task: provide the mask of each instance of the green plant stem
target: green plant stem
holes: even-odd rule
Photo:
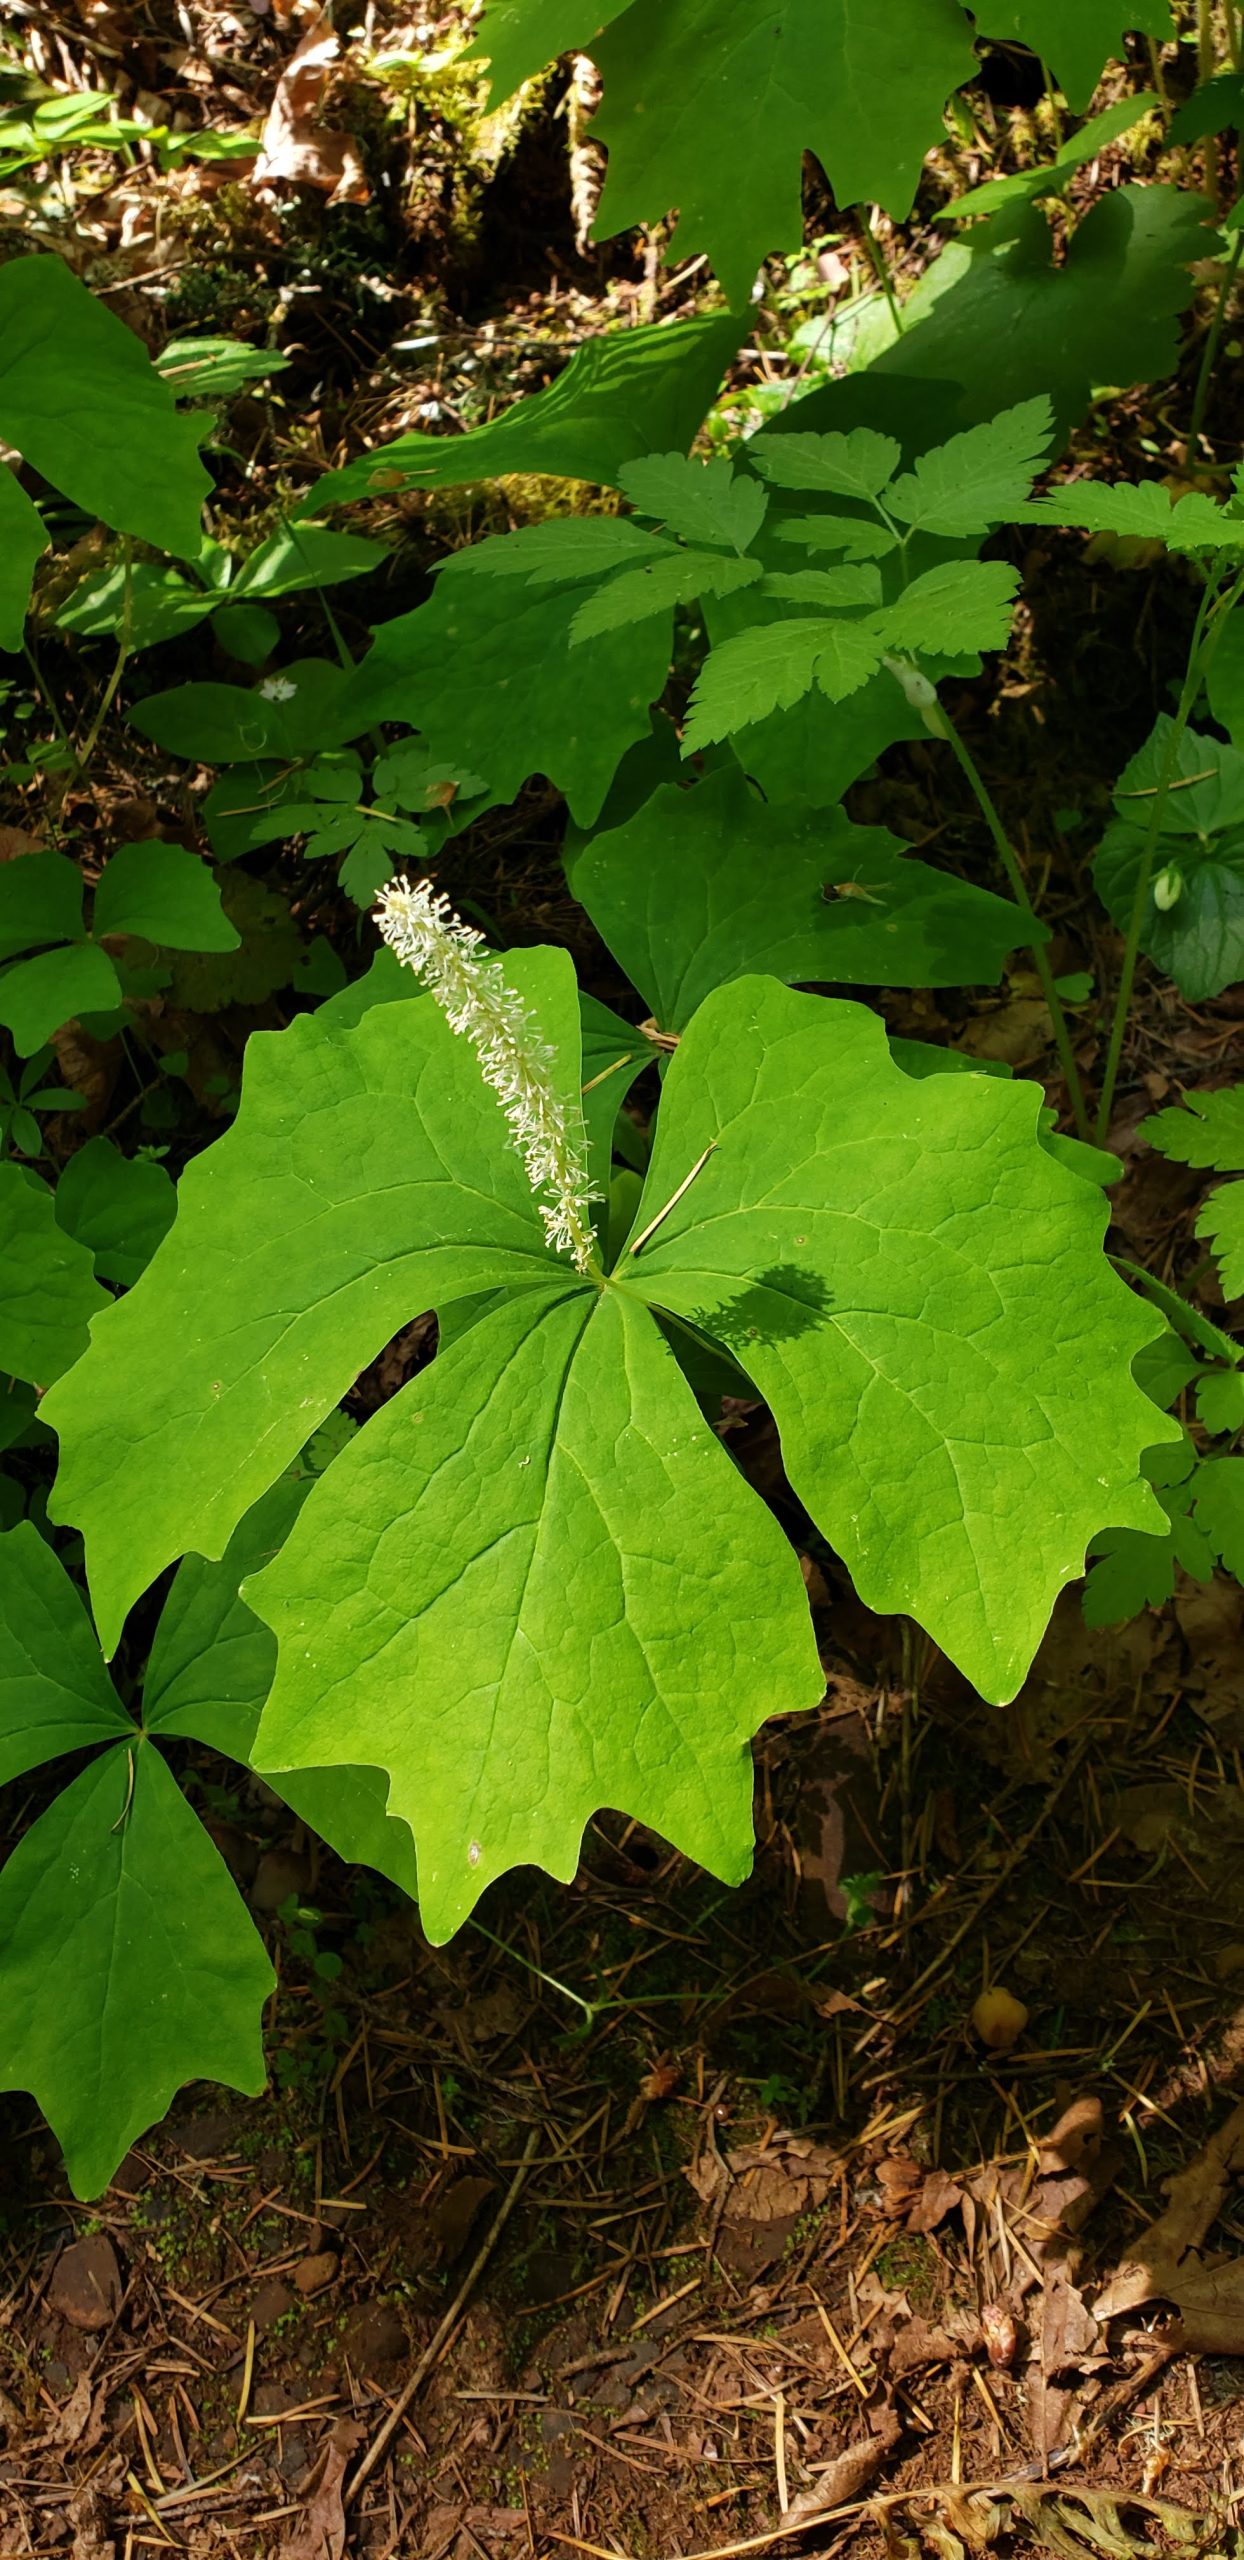
[[[1055,1040],[1078,1135],[1086,1142],[1091,1142],[1091,1132],[1084,1092],[1066,1019],[1019,860],[1009,840],[995,804],[972,755],[955,726],[938,703],[938,732],[949,744],[981,810],[1016,903],[1032,928],[1029,946],[1054,1029]]]
[[[1169,117],[1171,113],[1171,100],[1166,85],[1160,46],[1156,38],[1150,36],[1146,40],[1154,89],[1165,114]]]
[[[898,335],[903,333],[904,323],[901,307],[883,248],[873,231],[869,210],[861,209],[860,227],[864,245],[878,283],[885,298]]]
[[[1230,298],[1244,253],[1244,225],[1236,233],[1231,253],[1225,265],[1213,316],[1206,337],[1196,383],[1188,437],[1188,459],[1195,462],[1217,354],[1226,318]]]
[[[1043,60],[1040,65],[1046,96],[1050,109],[1056,149],[1061,149],[1065,136],[1061,112],[1059,107],[1055,84],[1048,66]]]
[[[1198,86],[1203,86],[1213,79],[1216,65],[1213,18],[1213,0],[1198,0],[1197,33],[1198,68]],[[1204,164],[1207,191],[1216,202],[1219,188],[1219,152],[1217,135],[1206,136],[1204,147]]]
[[[1177,775],[1180,747],[1214,650],[1234,604],[1244,590],[1244,570],[1227,590],[1216,596],[1212,575],[1201,596],[1191,639],[1186,670],[1144,836],[1115,1005],[1095,1129],[1096,1143],[1104,1145],[1109,1128],[1149,893],[1166,806]]]
[[[84,776],[87,772],[105,720],[116,696],[131,648],[133,546],[129,535],[123,538],[124,580],[123,606],[116,661],[99,702],[89,731],[81,749],[74,749],[78,769]]]
[[[1242,61],[1240,23],[1237,13],[1237,0],[1224,0],[1224,11],[1226,47],[1231,69],[1240,71]]]

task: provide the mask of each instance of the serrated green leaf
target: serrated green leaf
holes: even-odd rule
[[[509,1283],[532,1288],[567,1269],[547,1255],[539,1215],[498,1103],[430,996],[371,1005],[353,1025],[337,1018],[337,999],[278,1034],[253,1033],[246,1049],[241,1106],[232,1128],[181,1175],[177,1223],[134,1289],[101,1319],[88,1356],[44,1408],[63,1445],[54,1504],[86,1532],[92,1594],[106,1652],[113,1650],[129,1607],[167,1562],[189,1550],[218,1557],[239,1521],[394,1334],[423,1309]],[[577,992],[568,955],[542,950],[507,956],[507,975],[548,1026],[574,1104],[580,1087]],[[176,1358],[152,1368],[151,1342],[176,1345]]]
[[[65,855],[43,850],[0,865],[0,963],[46,944],[72,941],[82,934],[83,885],[77,865]]]
[[[713,647],[701,671],[692,696],[683,742],[684,756],[736,735],[741,729],[797,702],[815,683],[830,700],[846,699],[878,668],[886,641],[878,627],[885,617],[873,614],[865,620],[833,622],[810,617],[756,626]]]
[[[697,600],[700,596],[728,594],[759,582],[763,574],[761,562],[708,552],[687,550],[674,553],[608,581],[579,607],[569,630],[573,648],[593,638]]]
[[[1179,877],[1179,895],[1166,908],[1159,907],[1150,889],[1140,934],[1140,947],[1193,1003],[1213,997],[1244,974],[1244,753],[1205,734],[1186,729],[1179,745],[1175,787],[1164,804],[1153,876],[1156,882],[1167,869]],[[1165,713],[1120,777],[1115,793],[1116,819],[1107,830],[1094,861],[1094,884],[1114,922],[1125,931],[1130,923],[1139,868],[1145,852],[1150,798],[1164,770],[1172,723]]]
[[[1238,1581],[1244,1582],[1244,1457],[1235,1456],[1202,1461],[1195,1478],[1193,1510],[1196,1526],[1209,1542],[1218,1560]]]
[[[104,1135],[91,1138],[71,1156],[60,1175],[54,1196],[55,1215],[62,1228],[91,1253],[98,1277],[128,1286],[133,1284],[173,1222],[176,1210],[176,1190],[162,1164],[125,1156]]]
[[[899,536],[881,523],[871,523],[865,518],[827,512],[823,514],[789,518],[774,523],[771,529],[776,539],[816,551],[844,551],[851,559],[881,559],[898,549]]]
[[[530,586],[565,585],[606,574],[610,569],[670,557],[670,545],[626,516],[595,515],[555,518],[481,540],[441,563],[442,571],[453,562],[455,579],[496,578],[519,579]]]
[[[930,653],[939,656],[970,654],[1006,647],[1020,579],[1018,571],[999,561],[954,560],[944,562],[915,578],[884,615],[884,645],[894,652]]]
[[[180,414],[140,340],[53,255],[14,258],[0,270],[0,435],[86,513],[181,557],[191,557],[198,548],[200,508],[213,485],[199,457],[196,424]]]
[[[1042,395],[1017,404],[922,455],[911,470],[891,483],[886,493],[886,509],[916,531],[954,538],[981,535],[1009,517],[1026,501],[1031,484],[1047,455],[1054,427],[1049,399]]]
[[[622,828],[596,837],[577,858],[571,874],[573,890],[665,1032],[681,1031],[712,989],[761,968],[786,981],[913,985],[998,983],[1008,952],[1024,937],[1023,921],[1010,903],[929,868],[883,828],[854,828],[839,810],[829,815],[768,806],[732,764],[690,789],[663,787]]]
[[[1139,1452],[1166,1437],[1129,1367],[1158,1326],[1113,1275],[1100,1250],[1108,1209],[1098,1190],[1057,1164],[1038,1144],[1040,1088],[971,1075],[914,1082],[891,1061],[881,1021],[860,1006],[801,995],[755,977],[722,989],[703,1003],[670,1064],[638,1229],[700,1168],[631,1266],[627,1285],[724,1342],[740,1359],[775,1414],[790,1484],[847,1566],[867,1606],[911,1612],[987,1697],[1002,1702],[1019,1687],[1058,1591],[1082,1571],[1087,1542],[1106,1526],[1151,1527],[1155,1498],[1138,1479]],[[1039,1256],[1015,1251],[1020,1233],[1041,1237]]]
[[[1218,133],[1239,128],[1244,121],[1244,76],[1238,71],[1227,71],[1201,84],[1172,116],[1168,130],[1170,142],[1188,146]]]
[[[355,672],[348,700],[354,735],[389,717],[416,721],[431,755],[484,777],[496,798],[512,801],[530,776],[542,772],[562,791],[579,823],[593,824],[621,758],[632,743],[649,735],[649,707],[663,692],[670,660],[671,618],[656,617],[572,649],[570,632],[581,600],[578,583],[519,590],[500,614],[492,582],[466,568],[471,553],[459,551],[446,562],[427,604],[380,627],[370,652]]]
[[[317,1487],[275,1565],[247,1585],[247,1598],[276,1629],[281,1658],[256,1749],[277,1768],[320,1756],[348,1695],[350,1731],[362,1756],[390,1771],[389,1807],[410,1822],[419,1852],[421,1917],[434,1942],[451,1935],[492,1878],[523,1861],[572,1877],[586,1821],[606,1804],[649,1822],[727,1881],[744,1875],[752,1855],[750,1732],[770,1712],[814,1705],[822,1686],[797,1559],[707,1428],[645,1308],[581,1285],[568,1294],[511,1301],[492,1310],[365,1426]]]
[[[1142,1122],[1139,1134],[1168,1159],[1199,1169],[1244,1173],[1244,1083],[1203,1092],[1186,1092],[1181,1107],[1165,1109]]]
[[[850,497],[862,501],[872,500],[885,490],[897,470],[903,453],[898,440],[862,425],[847,432],[808,433],[795,431],[756,438],[747,447],[748,462],[775,488]]]
[[[91,1255],[57,1225],[51,1190],[37,1177],[12,1163],[0,1164],[0,1370],[42,1386],[61,1375],[87,1349],[89,1319],[111,1302],[94,1277]]]
[[[460,435],[405,434],[319,480],[303,504],[307,512],[398,489],[458,487],[509,474],[547,474],[616,487],[624,464],[652,450],[690,447],[748,324],[749,317],[714,316],[617,330],[589,337],[545,390],[518,398],[498,418]]]
[[[779,601],[814,604],[828,613],[861,605],[880,604],[882,596],[881,574],[871,562],[844,564],[829,570],[769,571],[764,577],[763,594]]]
[[[0,1874],[0,2087],[31,2091],[61,2142],[74,2194],[90,2198],[102,2191],[134,2139],[162,2116],[180,2085],[204,2077],[254,2095],[265,2085],[260,2015],[276,1977],[222,1861],[153,1746],[136,1737],[132,1749],[114,1746],[95,1760],[25,1834]]]
[[[203,860],[180,844],[153,840],[123,844],[112,853],[94,894],[93,931],[98,935],[135,935],[163,947],[204,952],[236,951],[241,938],[222,910],[219,889]]]
[[[63,1754],[122,1735],[137,1737],[104,1667],[95,1637],[77,1591],[54,1552],[32,1524],[23,1521],[0,1537],[0,1785]]]
[[[1152,480],[1131,484],[1073,482],[1017,510],[1018,521],[1051,524],[1162,542],[1175,552],[1216,551],[1244,547],[1244,520],[1233,519],[1204,492],[1180,492],[1163,481]]]
[[[1206,1430],[1216,1435],[1233,1435],[1244,1428],[1244,1376],[1238,1371],[1220,1371],[1200,1378],[1196,1390],[1197,1418]]]
[[[48,547],[49,537],[41,516],[11,470],[0,467],[0,651],[17,654],[21,649],[35,565]]]
[[[1123,54],[1125,34],[1134,29],[1163,39],[1171,33],[1169,0],[990,0],[976,13],[981,32],[997,39],[1011,38],[1029,47],[1060,81],[1074,113],[1086,106],[1108,57]]]
[[[766,491],[724,459],[701,462],[676,453],[650,455],[626,466],[620,475],[623,492],[640,514],[660,521],[671,532],[693,543],[720,544],[742,552],[748,548],[764,520],[768,503]]]
[[[81,941],[10,964],[0,975],[0,1022],[10,1030],[18,1055],[31,1057],[66,1023],[85,1014],[109,1010],[121,1001],[121,986],[111,959],[93,943]]]

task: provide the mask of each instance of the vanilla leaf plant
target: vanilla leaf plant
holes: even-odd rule
[[[433,897],[395,885],[382,902],[384,930],[429,980],[422,995],[393,963],[281,1033],[251,1037],[237,1121],[182,1177],[178,1220],[135,1288],[94,1325],[91,1350],[42,1407],[62,1439],[56,1515],[82,1527],[100,1633],[111,1651],[131,1604],[178,1553],[213,1556],[363,1367],[422,1308],[442,1313],[440,1353],[365,1424],[314,1487],[280,1552],[244,1589],[277,1638],[278,1668],[254,1746],[260,1766],[284,1770],[345,1760],[386,1773],[388,1809],[416,1838],[422,1919],[437,1940],[455,1930],[492,1878],[521,1861],[570,1877],[587,1818],[606,1805],[646,1821],[726,1879],[740,1879],[752,1856],[750,1735],[765,1717],[815,1705],[821,1674],[796,1555],[706,1422],[674,1347],[724,1346],[773,1408],[791,1485],[874,1609],[911,1612],[991,1700],[1015,1693],[1056,1598],[1104,1526],[1163,1527],[1139,1457],[1164,1434],[1130,1362],[1161,1327],[1104,1261],[1101,1192],[1041,1145],[1042,1094],[1031,1084],[905,1074],[868,1010],[746,975],[709,993],[684,1030],[664,1081],[654,1149],[632,1227],[608,1266],[590,1226],[617,1088],[583,1067],[579,1005],[570,958],[550,949],[507,955],[503,976]]]

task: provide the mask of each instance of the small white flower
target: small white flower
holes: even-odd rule
[[[267,678],[260,684],[258,691],[263,698],[275,702],[285,702],[296,698],[297,686],[295,682],[279,675],[274,675]]]
[[[569,1254],[580,1271],[587,1270],[595,1252],[590,1216],[591,1194],[581,1128],[575,1131],[555,1083],[555,1059],[530,1012],[507,982],[498,961],[480,957],[484,937],[458,917],[443,894],[426,879],[413,886],[396,878],[380,891],[376,918],[382,936],[401,962],[421,975],[454,1032],[465,1035],[474,1046],[484,1078],[498,1096],[536,1198],[550,1249]]]

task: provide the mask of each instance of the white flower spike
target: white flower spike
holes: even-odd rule
[[[380,890],[376,912],[379,932],[400,961],[420,974],[454,1032],[470,1039],[486,1081],[497,1094],[536,1197],[550,1249],[570,1255],[579,1271],[586,1271],[594,1256],[589,1186],[582,1136],[574,1133],[554,1080],[555,1059],[530,1012],[508,984],[498,961],[480,957],[484,937],[458,917],[444,896],[426,878],[413,886],[397,878]]]

